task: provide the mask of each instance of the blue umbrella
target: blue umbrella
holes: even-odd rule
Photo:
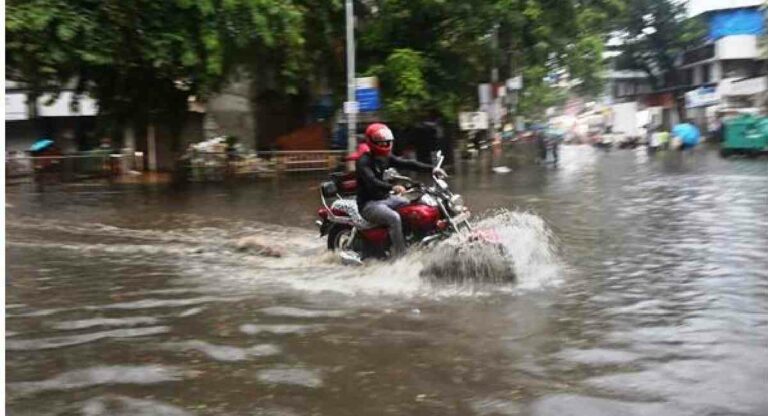
[[[680,139],[684,145],[689,146],[693,146],[698,144],[700,140],[701,134],[699,130],[696,126],[689,123],[683,123],[675,126],[672,130],[672,134]]]
[[[37,141],[28,149],[32,152],[37,152],[43,150],[48,147],[54,144],[53,140],[47,139],[41,139]]]

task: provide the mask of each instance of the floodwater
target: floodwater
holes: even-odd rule
[[[344,267],[328,254],[312,223],[318,205],[317,178],[302,177],[236,185],[189,186],[185,189],[120,187],[86,184],[54,187],[43,192],[21,187],[7,188],[6,344],[7,410],[12,415],[739,415],[768,415],[768,160],[721,159],[713,152],[648,156],[642,150],[605,152],[586,147],[564,147],[559,168],[524,163],[518,158],[468,163],[450,181],[487,226],[495,229],[506,246],[519,279],[513,284],[473,282],[443,283],[420,277],[419,271],[437,254],[416,253],[394,264],[370,264],[362,268]],[[246,236],[285,254],[279,259],[236,250],[235,243]],[[492,174],[492,164],[507,164],[512,173]]]

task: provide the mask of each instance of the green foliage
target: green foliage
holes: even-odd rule
[[[687,19],[685,3],[672,0],[633,0],[628,3],[626,11],[619,21],[625,38],[621,50],[622,54],[618,62],[619,69],[639,69],[647,72],[654,87],[661,88],[668,84],[675,85],[679,84],[676,75],[674,60],[686,47],[694,46],[703,38],[705,31],[704,23],[697,19]]]
[[[426,62],[422,54],[411,49],[395,49],[386,59],[384,65],[373,67],[370,72],[378,76],[383,84],[388,94],[385,103],[384,111],[387,119],[396,120],[405,123],[417,122],[417,117],[422,114],[428,103],[429,95],[427,89],[427,84],[424,78],[424,73]]]
[[[232,68],[242,65],[257,77],[255,81],[284,96],[305,93],[309,85],[320,85],[326,79],[341,96],[344,90],[344,29],[343,2],[339,0],[11,0],[7,1],[7,69],[10,78],[28,83],[34,91],[59,91],[71,80],[78,80],[78,88],[98,99],[101,112],[120,120],[141,121],[183,115],[190,95],[205,96],[217,90]],[[600,90],[601,47],[614,16],[623,9],[621,0],[367,0],[356,2],[358,69],[381,76],[386,116],[393,122],[410,123],[426,111],[437,110],[453,121],[458,111],[477,108],[477,84],[489,81],[492,66],[499,67],[500,80],[522,73],[525,77],[520,109],[534,115],[563,97],[563,92],[543,81],[548,74],[565,71],[580,81],[578,88],[588,93]]]
[[[408,49],[419,54],[423,59],[419,72],[424,84],[423,93],[404,96],[400,91],[407,90],[397,82],[411,82],[411,78],[386,75],[382,81],[383,97],[391,121],[409,123],[417,110],[437,109],[453,121],[457,112],[477,108],[477,84],[490,81],[491,68],[495,65],[500,69],[500,80],[522,73],[525,77],[520,109],[530,115],[540,113],[553,102],[557,102],[564,94],[556,88],[546,84],[543,78],[550,73],[563,70],[579,79],[578,92],[595,93],[602,88],[601,69],[604,34],[612,23],[611,18],[622,10],[623,2],[619,0],[492,0],[376,0],[365,3],[369,6],[361,16],[358,49],[360,66],[372,73],[398,72],[382,66],[396,50]],[[497,27],[498,41],[494,46],[492,34]]]
[[[313,22],[312,8],[322,4],[324,10],[339,10],[339,1],[298,0],[294,1],[270,0],[9,0],[6,5],[7,68],[10,78],[28,83],[34,92],[57,91],[76,78],[79,90],[89,93],[98,100],[101,112],[119,119],[143,120],[177,116],[184,113],[189,95],[204,96],[215,90],[226,76],[229,68],[241,61],[244,54],[255,55],[257,61],[272,61],[281,68],[277,79],[286,92],[295,91],[302,74],[308,71],[305,24]]]

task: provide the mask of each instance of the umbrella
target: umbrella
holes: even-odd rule
[[[43,150],[48,147],[54,144],[53,140],[47,139],[41,139],[32,144],[29,150],[32,152],[37,152]]]
[[[701,133],[697,127],[689,123],[683,123],[675,126],[672,130],[672,134],[680,139],[684,145],[691,146],[697,145],[700,141]]]

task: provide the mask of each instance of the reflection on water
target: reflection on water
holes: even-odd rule
[[[711,153],[646,155],[639,151],[599,152],[587,147],[565,147],[560,167],[525,166],[510,160],[511,174],[493,174],[486,160],[466,164],[452,180],[475,212],[487,212],[481,225],[497,230],[518,280],[514,283],[442,282],[419,277],[426,265],[445,257],[439,249],[412,254],[397,263],[372,263],[360,268],[345,267],[327,253],[312,224],[317,202],[316,178],[301,177],[234,186],[195,187],[179,190],[160,188],[109,188],[109,193],[73,186],[37,193],[9,187],[7,213],[7,401],[11,414],[155,415],[232,414],[299,415],[425,414],[444,415],[768,415],[765,381],[768,377],[768,163],[764,160],[721,160]],[[278,248],[285,256],[274,258],[238,250],[236,242],[246,236]]]

